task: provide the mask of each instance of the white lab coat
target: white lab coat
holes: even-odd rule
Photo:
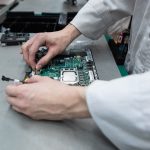
[[[104,134],[121,150],[150,150],[150,72],[148,72],[150,69],[150,0],[90,0],[80,11],[71,23],[82,33],[86,36],[92,39],[96,39],[106,32],[109,27],[122,18],[133,14],[133,19],[131,33],[131,43],[129,47],[129,51],[127,55],[126,62],[126,67],[130,73],[141,73],[143,74],[133,75],[123,78],[110,81],[96,81],[89,86],[86,93],[87,101],[90,112],[95,121]]]

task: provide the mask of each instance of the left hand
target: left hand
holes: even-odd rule
[[[52,120],[60,120],[74,118],[85,118],[90,116],[87,106],[85,98],[85,88],[83,87],[70,86],[62,83],[58,81],[51,79],[47,77],[34,76],[28,80],[26,84],[16,85],[11,85],[7,86],[6,91],[8,101],[12,106],[13,109],[30,117],[37,120],[41,119]]]

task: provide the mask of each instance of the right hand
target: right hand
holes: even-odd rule
[[[29,65],[33,68],[31,69],[35,69],[39,70],[40,69],[49,62],[50,58],[51,59],[55,56],[63,52],[65,49],[80,33],[74,26],[69,24],[69,25],[62,30],[55,32],[51,32],[39,33],[37,34],[28,41],[22,46],[22,51],[24,59],[27,63]],[[45,46],[48,48],[48,52],[44,57],[40,59],[38,63],[36,65],[35,59],[35,55],[38,50],[41,46]]]

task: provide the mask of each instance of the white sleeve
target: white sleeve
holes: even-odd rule
[[[109,27],[122,18],[123,18],[132,14],[134,9],[135,1],[137,0],[89,0],[85,6],[80,10],[76,16],[71,22],[80,32],[89,38],[94,39],[95,39],[99,38],[102,34],[106,32],[108,28]]]
[[[137,75],[133,75],[123,78],[117,79],[110,81],[96,81],[90,85],[87,89],[86,94],[87,101],[90,113],[102,132],[121,150],[150,150],[150,72],[142,74]]]

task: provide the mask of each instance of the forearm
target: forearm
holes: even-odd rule
[[[90,115],[87,105],[85,93],[86,89],[85,87],[71,87],[70,90],[72,98],[68,99],[69,100],[68,103],[67,116],[69,118],[89,118],[90,116]]]
[[[60,92],[58,92],[59,97],[59,101],[57,101],[55,105],[51,105],[49,109],[49,114],[53,114],[54,121],[55,120],[73,119],[80,118],[89,118],[90,116],[87,105],[85,95],[85,87],[81,87],[69,86],[68,85],[64,87],[64,89]],[[53,120],[52,117],[51,119]]]

